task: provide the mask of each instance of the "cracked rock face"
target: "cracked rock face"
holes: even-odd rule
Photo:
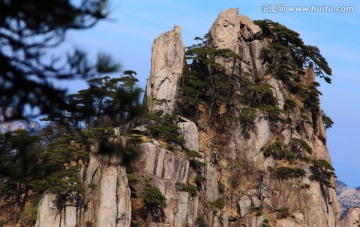
[[[277,160],[272,157],[265,157],[262,148],[279,139],[285,145],[295,138],[303,140],[312,148],[313,153],[308,155],[308,159],[324,159],[331,162],[325,142],[326,134],[321,118],[316,119],[317,130],[309,123],[304,123],[302,128],[296,130],[284,124],[271,122],[266,114],[260,113],[253,121],[252,128],[245,128],[240,121],[232,121],[223,132],[217,132],[215,126],[203,127],[201,118],[194,122],[180,116],[177,125],[185,143],[173,151],[169,151],[164,141],[157,141],[153,138],[147,138],[149,142],[144,142],[138,145],[143,154],[140,161],[139,176],[159,189],[166,199],[166,205],[163,209],[164,217],[159,224],[150,220],[145,226],[196,226],[199,219],[209,226],[241,226],[258,227],[270,222],[270,226],[288,227],[325,226],[335,227],[339,213],[339,209],[334,190],[330,187],[325,196],[318,181],[310,181],[310,163],[297,163],[306,173],[306,177],[286,179],[278,179],[271,174],[269,169],[281,164],[292,165],[284,160]],[[36,227],[69,226],[85,226],[86,221],[91,221],[96,226],[130,226],[132,204],[135,213],[137,204],[131,203],[125,167],[115,164],[119,161],[109,158],[110,165],[96,155],[95,147],[88,166],[83,170],[82,177],[85,186],[84,199],[87,205],[76,210],[74,204],[69,203],[64,211],[59,211],[53,203],[54,195],[46,194],[40,204]],[[238,14],[238,9],[230,9],[221,12],[210,29],[207,44],[211,47],[221,49],[230,49],[241,57],[239,77],[243,76],[255,83],[266,83],[270,85],[274,96],[278,101],[278,108],[284,110],[285,100],[291,97],[296,99],[288,90],[285,84],[273,75],[266,75],[267,69],[261,55],[261,49],[270,44],[271,39],[261,38],[261,29],[247,17]],[[161,115],[173,113],[179,83],[184,67],[185,49],[180,32],[180,27],[175,26],[173,30],[160,35],[153,43],[150,76],[147,82],[145,96],[149,111]],[[359,208],[349,211],[344,219],[337,226],[355,226],[359,221]],[[308,69],[302,83],[306,86],[315,81],[314,69]],[[187,186],[196,186],[196,192],[192,194],[176,187],[180,184]],[[216,59],[228,72],[234,63]],[[288,208],[289,216],[278,218],[278,213],[280,208]],[[300,110],[295,110],[288,115],[295,121],[300,119]],[[200,153],[197,157],[188,157],[184,148]],[[235,117],[241,117],[241,104],[233,110]],[[146,132],[146,127],[137,127],[136,133]],[[195,182],[198,175],[203,183]]]
[[[185,143],[184,145],[187,149],[192,150],[198,152],[199,150],[199,142],[198,129],[195,123],[191,121],[187,120],[187,121],[177,123],[177,125],[180,129],[180,132],[183,137],[184,137]]]
[[[167,206],[163,209],[166,217],[165,224],[155,223],[151,224],[151,226],[173,226],[180,227],[188,225],[193,226],[197,218],[198,202],[198,196],[191,197],[188,192],[180,192],[175,188],[176,183],[187,183],[189,175],[189,160],[177,156],[172,152],[164,148],[157,147],[151,143],[144,143],[140,145],[140,150],[143,151],[143,156],[142,161],[144,168],[144,174],[150,177],[154,180],[156,186],[166,198]]]
[[[150,112],[159,112],[163,114],[171,113],[173,111],[175,103],[175,98],[178,87],[178,81],[182,74],[185,56],[185,47],[182,40],[181,33],[181,29],[179,26],[175,26],[173,30],[167,32],[160,35],[153,43],[152,48],[151,69],[150,76],[147,82],[145,98]]]
[[[264,76],[266,69],[265,65],[260,57],[260,51],[267,43],[256,39],[261,33],[260,27],[254,23],[251,19],[243,15],[239,16],[239,11],[236,7],[232,9],[226,10],[221,12],[213,24],[209,31],[208,44],[212,47],[220,49],[230,49],[241,57],[241,71],[253,79],[259,79]],[[219,60],[220,64],[224,65],[228,73],[231,70],[232,63],[223,62]],[[251,77],[255,74],[255,78]]]
[[[90,157],[89,165],[82,170],[84,189],[84,205],[76,204],[75,200],[68,200],[65,207],[59,210],[56,204],[56,195],[48,193],[44,195],[39,205],[36,227],[67,227],[86,226],[86,223],[91,223],[95,226],[121,227],[130,226],[131,216],[131,211],[130,192],[128,185],[125,168],[118,165],[108,164],[118,162],[117,158],[105,157],[100,157],[97,153],[96,147],[94,147]]]

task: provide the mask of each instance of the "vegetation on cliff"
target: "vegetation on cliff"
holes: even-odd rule
[[[23,130],[18,130],[1,135],[0,140],[0,196],[6,200],[0,209],[6,209],[13,214],[12,222],[17,223],[28,201],[32,200],[46,191],[57,194],[56,206],[61,209],[70,197],[75,201],[77,206],[82,206],[81,194],[84,190],[79,172],[82,167],[88,164],[90,153],[94,146],[98,146],[100,155],[116,155],[120,157],[122,165],[127,166],[138,157],[137,151],[130,147],[124,148],[116,140],[117,136],[114,131],[114,127],[122,126],[121,133],[126,134],[131,121],[142,113],[143,107],[140,99],[141,89],[135,86],[137,80],[134,76],[135,71],[125,71],[123,76],[118,78],[103,77],[89,80],[90,88],[68,96],[68,107],[66,111],[58,110],[44,119],[48,123],[39,134],[34,136]]]
[[[56,194],[56,206],[60,211],[70,199],[77,208],[84,208],[86,204],[81,194],[86,190],[80,172],[89,165],[89,154],[100,156],[103,163],[125,167],[128,185],[131,192],[133,226],[166,222],[165,209],[169,207],[179,213],[174,204],[186,200],[188,206],[204,206],[193,214],[193,222],[199,226],[207,226],[214,221],[214,217],[225,217],[224,212],[228,210],[231,215],[228,219],[237,224],[246,224],[244,220],[249,216],[261,217],[262,226],[270,226],[274,219],[286,219],[292,216],[292,207],[279,199],[271,205],[265,206],[265,192],[273,193],[266,199],[271,200],[276,195],[275,185],[285,186],[293,193],[305,192],[311,188],[310,181],[317,182],[328,206],[327,198],[335,176],[334,169],[328,161],[318,158],[314,140],[326,149],[324,140],[318,140],[321,120],[328,129],[334,122],[320,110],[318,83],[314,81],[306,82],[306,69],[314,68],[315,74],[330,83],[331,70],[317,48],[305,45],[297,33],[277,23],[265,20],[256,22],[262,30],[262,36],[256,36],[257,40],[269,39],[261,52],[262,64],[267,70],[266,75],[258,76],[252,71],[244,72],[244,65],[250,64],[232,50],[214,48],[207,39],[196,38],[200,43],[189,47],[186,53],[187,63],[184,67],[178,92],[176,109],[172,114],[154,113],[145,113],[140,97],[142,90],[136,86],[136,72],[131,70],[124,71],[121,78],[99,77],[89,80],[89,88],[67,96],[67,109],[57,109],[44,120],[48,123],[37,137],[21,130],[0,136],[0,196],[7,199],[2,208],[13,211],[13,224],[18,223],[21,212],[30,214],[27,220],[33,224],[35,212],[23,212],[29,199],[34,199],[46,191]],[[185,137],[180,136],[178,124],[180,122],[194,125],[196,129],[196,138],[201,137],[200,150],[185,148]],[[146,144],[155,160],[161,160],[148,170],[148,166],[130,165],[140,156],[135,146],[140,142],[151,142]],[[189,175],[180,179],[171,179],[179,172]],[[186,196],[170,195],[167,190],[172,190]],[[98,186],[88,181],[89,190],[93,190]],[[170,167],[166,169],[157,168],[167,162]],[[115,164],[110,160],[110,156],[119,157]],[[260,119],[264,123],[263,132],[259,130]],[[86,226],[94,226],[93,221],[87,221]],[[265,143],[256,142],[267,136]],[[196,124],[183,117],[191,118]],[[249,37],[243,42],[251,42]],[[14,167],[14,171],[9,171],[10,167]],[[125,146],[121,139],[127,142]]]

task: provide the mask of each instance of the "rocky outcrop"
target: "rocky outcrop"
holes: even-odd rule
[[[217,114],[208,110],[216,105],[204,102],[199,105],[197,117],[187,116],[185,112],[180,113],[192,120],[176,115],[169,124],[178,125],[179,134],[184,140],[183,145],[175,142],[171,131],[151,138],[151,119],[133,130],[138,141],[135,147],[143,154],[132,171],[133,182],[138,181],[139,186],[132,185],[132,193],[136,195],[130,201],[130,195],[125,168],[116,157],[103,157],[92,151],[89,164],[81,171],[85,187],[84,198],[85,204],[80,206],[70,201],[61,212],[52,202],[52,195],[45,195],[39,209],[38,226],[49,226],[66,222],[69,227],[75,224],[82,226],[87,221],[97,226],[129,226],[131,218],[141,224],[147,226],[247,226],[251,227],[266,226],[290,227],[323,226],[335,227],[340,212],[335,193],[330,184],[334,184],[333,179],[325,181],[314,176],[314,161],[321,159],[331,163],[330,157],[326,146],[326,133],[321,117],[314,117],[304,107],[303,98],[291,91],[285,81],[268,71],[261,50],[269,46],[273,40],[262,36],[261,28],[244,15],[238,16],[238,8],[222,11],[211,28],[206,42],[208,46],[218,49],[230,49],[241,58],[238,62],[219,57],[213,60],[225,68],[224,81],[229,75],[239,88],[227,96],[226,104],[215,103],[223,109]],[[146,98],[149,111],[157,114],[160,118],[167,114],[173,114],[184,65],[185,51],[180,32],[180,28],[176,26],[173,30],[160,35],[153,43],[151,74],[146,87]],[[142,189],[149,186],[156,187],[166,199],[166,206],[158,205],[151,207],[154,212],[146,210]],[[270,105],[244,103],[241,95],[247,84],[251,84],[250,94],[258,92],[267,94],[266,98],[273,97],[277,101]],[[296,82],[301,87],[309,86],[315,79],[314,70],[310,67],[300,71]],[[353,223],[357,221],[356,210],[351,210],[344,223]],[[289,99],[293,100],[292,109],[285,108]],[[248,109],[254,110],[254,115],[246,116]],[[300,145],[294,145],[294,141],[301,141]],[[299,146],[308,152],[298,151]],[[52,220],[45,220],[47,215]],[[236,66],[240,70],[232,70]],[[270,146],[274,144],[278,145],[274,148]],[[270,151],[264,152],[270,147]]]
[[[37,220],[35,226],[36,227],[46,226],[50,226],[50,227],[54,226],[58,227],[60,223],[61,213],[58,209],[55,203],[56,199],[56,195],[50,194],[51,193],[46,193],[41,200],[39,204],[37,215]]]
[[[219,197],[218,182],[220,178],[220,175],[216,168],[210,163],[209,162],[206,166],[206,197],[208,201],[214,201],[218,199]]]
[[[104,226],[121,227],[130,226],[131,218],[131,212],[130,189],[129,191],[125,167],[119,166],[119,159],[117,156],[111,157],[100,155],[97,148],[93,147],[88,166],[85,166],[81,172],[84,186],[84,191],[83,195],[74,194],[67,197],[66,203],[64,207],[59,207],[57,203],[57,196],[49,193],[44,195],[39,205],[37,220],[35,226],[40,227],[55,227],[62,226],[66,227],[85,226]]]
[[[178,85],[178,81],[182,74],[185,60],[185,49],[181,35],[181,29],[179,26],[175,26],[173,30],[160,35],[153,43],[152,49],[151,68],[150,76],[146,85],[146,92],[145,97],[149,112],[160,112],[163,114],[170,113],[173,111],[175,103],[175,97],[177,93]]]
[[[181,117],[180,119],[181,121],[177,123],[177,127],[178,126],[180,130],[180,134],[184,137],[185,142],[184,144],[185,148],[198,152],[199,150],[199,142],[198,129],[195,123],[185,118]]]
[[[229,49],[240,56],[241,60],[241,71],[243,75],[247,75],[251,78],[256,79],[250,76],[254,74],[258,78],[262,78],[266,71],[266,67],[260,56],[261,49],[266,45],[267,41],[260,41],[256,39],[261,33],[260,27],[252,22],[247,16],[239,16],[237,7],[232,9],[226,10],[221,12],[213,24],[209,31],[208,44],[212,47],[220,49]],[[220,63],[224,65],[229,73],[231,69],[232,63],[224,62]]]
[[[261,208],[276,215],[282,208],[287,208],[289,213],[287,218],[277,218],[273,219],[269,216],[271,226],[335,226],[339,215],[339,208],[334,190],[329,187],[325,193],[318,182],[311,181],[307,178],[280,180],[275,177],[269,172],[269,168],[277,168],[280,164],[272,157],[265,157],[261,149],[278,139],[284,145],[289,144],[292,138],[297,138],[307,142],[314,152],[307,158],[314,159],[323,159],[331,162],[325,143],[327,135],[320,115],[313,124],[305,123],[300,131],[274,124],[266,115],[258,114],[250,128],[245,128],[241,122],[233,122],[227,129],[227,139],[220,141],[227,144],[222,154],[233,160],[234,164],[230,165],[230,173],[221,168],[220,178],[228,178],[235,183],[235,176],[243,180],[238,183],[239,193],[232,193],[240,198],[236,200],[239,216],[245,218],[246,226],[260,226],[259,220],[255,218],[253,212],[259,209],[254,206],[250,192],[256,191],[254,199],[259,197]],[[272,75],[266,75],[267,70],[261,55],[261,50],[270,44],[271,40],[264,38],[258,38],[262,35],[259,27],[246,17],[239,16],[237,8],[221,12],[209,31],[208,46],[220,49],[230,49],[241,57],[241,70],[239,75],[251,80],[269,84],[277,101],[277,107],[283,111],[286,99],[290,98],[297,99],[289,91],[284,83]],[[307,86],[316,81],[313,70],[310,66],[303,78],[303,83]],[[294,110],[290,116],[293,122],[302,122],[300,110]],[[217,58],[218,63],[223,65],[229,73],[234,63]],[[300,166],[311,176],[310,163]],[[210,133],[210,140],[218,140],[216,133]],[[242,113],[239,106],[239,112],[235,111],[234,115],[241,117]],[[235,169],[244,169],[246,177],[241,177],[241,170]],[[234,207],[232,201],[227,207]],[[235,167],[239,165],[243,167]]]
[[[360,208],[358,207],[352,207],[354,208],[350,208],[345,214],[341,221],[339,221],[338,226],[341,227],[358,227],[360,224]]]
[[[145,143],[140,145],[140,150],[143,152],[145,160],[144,165],[146,174],[152,175],[160,179],[166,180],[170,180],[174,182],[179,182],[186,183],[188,178],[189,162],[185,159],[178,157],[168,150],[164,148],[158,147],[151,143]]]
[[[164,148],[158,147],[151,143],[142,143],[139,147],[143,154],[142,161],[144,168],[144,173],[148,176],[152,178],[155,186],[160,189],[161,193],[166,197],[167,205],[164,209],[165,217],[164,225],[180,227],[194,224],[197,217],[198,209],[198,197],[196,196],[191,197],[188,192],[179,192],[176,188],[176,184],[179,183],[187,184],[189,175],[189,161],[176,155],[172,152]],[[161,225],[153,223],[152,226],[159,226]]]

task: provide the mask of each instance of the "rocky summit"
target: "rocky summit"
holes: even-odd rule
[[[160,34],[153,43],[150,76],[147,82],[144,100],[147,110],[145,115],[132,122],[127,133],[121,127],[115,129],[115,136],[108,140],[124,149],[131,148],[140,153],[139,157],[130,164],[126,162],[127,152],[120,156],[102,152],[103,146],[99,143],[94,143],[89,151],[89,161],[81,161],[80,180],[83,189],[66,195],[61,206],[54,201],[59,201],[58,195],[51,192],[44,193],[39,204],[36,223],[36,227],[81,226],[116,227],[125,226],[179,227],[188,226],[237,226],[316,227],[355,226],[359,219],[359,208],[354,208],[348,211],[343,220],[339,219],[341,212],[335,190],[335,175],[326,144],[326,128],[332,127],[329,119],[321,109],[320,104],[317,78],[330,81],[331,70],[317,48],[304,44],[298,33],[278,23],[267,20],[252,21],[249,17],[239,14],[238,9],[230,9],[221,12],[205,36],[196,38],[200,42],[185,48],[178,25],[173,30]]]

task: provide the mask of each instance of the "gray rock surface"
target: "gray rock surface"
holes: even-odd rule
[[[249,212],[251,212],[252,205],[252,201],[248,196],[244,196],[239,200],[238,204],[240,212],[241,217],[245,217]]]
[[[184,137],[185,143],[184,145],[187,149],[199,152],[199,142],[198,129],[195,123],[191,121],[184,121],[186,122],[181,122],[177,123],[177,125],[180,129],[180,132],[183,137]]]
[[[210,162],[206,166],[206,198],[210,201],[214,201],[218,199],[219,197],[218,182],[220,178],[220,174],[219,173]]]
[[[178,81],[182,74],[185,58],[184,60],[185,47],[182,40],[181,33],[181,29],[179,26],[175,26],[173,30],[162,34],[153,42],[152,48],[151,69],[150,76],[147,82],[145,98],[150,112],[160,112],[163,114],[170,113],[173,111],[175,103],[175,97],[177,93],[178,85]]]
[[[59,210],[55,204],[56,196],[52,194],[45,194],[39,206],[36,227],[66,227],[85,226],[85,222],[91,222],[97,226],[122,227],[130,226],[131,216],[131,209],[130,192],[128,185],[125,168],[118,165],[113,165],[108,163],[118,163],[117,157],[101,157],[98,153],[98,148],[94,146],[91,153],[89,163],[87,168],[83,170],[84,188],[85,190],[84,195],[85,206],[81,208],[75,204],[74,200],[68,200],[64,209]]]
[[[45,193],[39,204],[38,208],[37,217],[35,227],[45,227],[47,226],[52,227],[56,227],[60,226],[60,219],[61,217],[55,204],[54,201],[56,201],[56,196],[52,194],[48,193]]]
[[[353,207],[348,210],[345,215],[341,221],[339,221],[338,226],[341,227],[358,227],[360,224],[360,207]]]
[[[347,210],[352,207],[356,207],[360,206],[360,190],[359,190],[355,188],[346,188],[348,189],[344,189],[341,193],[337,195],[338,200],[340,204],[341,211],[341,215],[344,215]]]
[[[188,179],[189,164],[188,160],[179,157],[173,154],[172,152],[160,147],[156,147],[154,144],[148,143],[144,143],[140,145],[140,149],[144,152],[144,168],[145,172],[149,174],[165,180],[170,180],[175,182],[179,182],[186,183]]]
[[[261,50],[267,43],[267,41],[260,41],[256,39],[261,33],[259,26],[254,24],[249,18],[243,15],[239,16],[239,12],[237,8],[232,8],[234,9],[225,10],[221,12],[213,24],[209,31],[209,37],[208,44],[214,48],[223,49],[230,49],[241,57],[241,71],[246,75],[253,79],[258,78],[262,78],[266,72],[266,68],[261,57]],[[231,72],[231,70],[233,63],[220,60],[217,61],[227,69],[227,72]],[[249,75],[255,74],[255,78]]]
[[[313,149],[313,153],[305,156],[310,159],[324,159],[331,162],[326,145],[326,134],[320,118],[316,120],[314,129],[312,122],[305,122],[301,117],[300,107],[295,108],[290,117],[301,124],[300,129],[283,121],[275,122],[260,108],[256,118],[250,123],[251,127],[247,127],[239,120],[230,121],[223,132],[219,132],[218,124],[209,125],[205,106],[201,106],[197,124],[183,117],[179,117],[177,125],[185,140],[184,148],[200,152],[201,158],[189,158],[180,145],[173,151],[168,150],[164,141],[148,137],[138,146],[142,152],[139,175],[142,181],[157,187],[166,199],[166,205],[163,209],[164,217],[160,224],[146,219],[146,226],[196,226],[196,221],[200,220],[209,226],[240,226],[257,227],[269,222],[269,226],[288,227],[320,227],[351,226],[359,220],[358,208],[350,210],[342,222],[338,221],[340,211],[334,190],[330,187],[323,192],[318,181],[309,181],[311,162],[298,162],[294,164],[286,161],[264,156],[263,148],[279,139],[285,147],[293,138],[303,139]],[[37,226],[59,226],[65,220],[64,215],[69,218],[66,225],[73,226],[75,222],[80,226],[84,226],[85,221],[91,221],[97,226],[130,226],[131,205],[138,206],[135,202],[131,203],[125,168],[118,165],[121,161],[113,157],[100,158],[97,154],[94,146],[88,166],[81,171],[84,184],[92,187],[86,187],[84,197],[86,208],[75,210],[73,204],[68,204],[65,214],[60,217],[54,208],[51,195],[45,195],[40,205]],[[241,69],[233,76],[244,77],[256,83],[267,83],[271,85],[274,97],[278,99],[278,108],[283,109],[286,98],[298,98],[289,92],[285,85],[273,75],[268,75],[261,54],[261,49],[270,44],[271,40],[262,38],[260,28],[247,17],[238,15],[238,9],[230,9],[221,12],[209,31],[208,46],[220,49],[229,48],[242,58],[238,63]],[[176,94],[184,63],[184,49],[179,26],[170,31],[161,35],[154,42],[152,52],[152,67],[146,90],[146,96],[149,112],[172,113],[175,106]],[[305,177],[282,179],[274,177],[271,168],[293,165],[303,168],[307,174]],[[195,185],[195,176],[204,176],[206,180],[193,197],[187,191],[176,187],[177,182],[186,186]],[[305,86],[315,81],[313,69],[309,68],[301,82]],[[241,119],[243,112],[243,104],[235,102],[233,109],[234,119]],[[225,67],[229,73],[234,63],[216,58],[216,62]],[[290,214],[285,218],[276,218],[280,208],[288,208]],[[215,207],[212,202],[220,198],[224,200],[224,208]],[[286,114],[280,114],[285,119]]]

